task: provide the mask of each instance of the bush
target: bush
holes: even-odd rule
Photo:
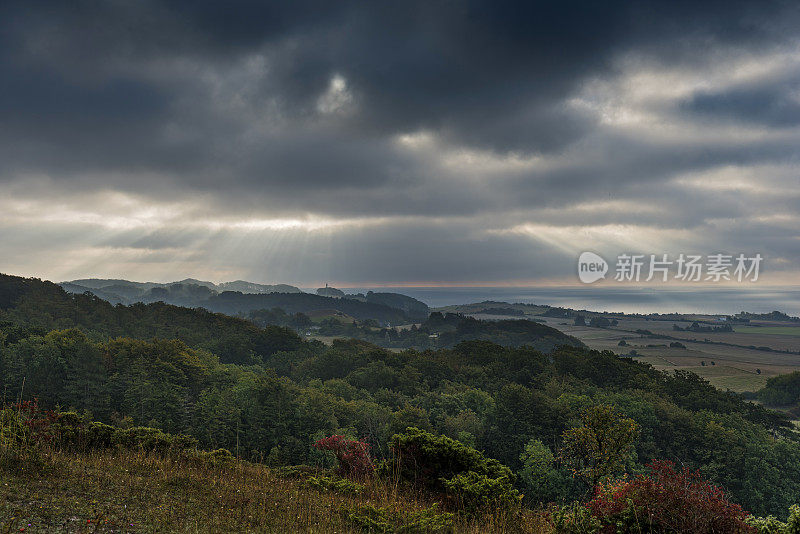
[[[63,446],[78,443],[82,436],[84,426],[82,417],[77,412],[61,412],[53,414],[50,430],[54,442]]]
[[[161,453],[165,453],[171,451],[182,451],[187,449],[196,448],[197,442],[195,439],[184,435],[172,435],[164,433],[159,429],[147,427],[134,427],[127,429],[117,429],[112,435],[112,444],[127,449],[139,449]]]
[[[698,472],[689,470],[675,471],[673,464],[667,461],[655,461],[648,465],[651,472],[647,475],[640,475],[633,479],[597,485],[594,497],[586,506],[602,525],[602,532],[662,532],[696,534],[725,532],[730,533],[755,532],[745,521],[747,514],[739,505],[731,503],[720,488],[714,486],[702,479]]]
[[[599,532],[602,526],[601,521],[594,517],[589,509],[578,501],[571,504],[563,506],[554,506],[547,512],[554,531],[560,534],[593,534]]]
[[[88,448],[106,448],[111,447],[114,433],[117,429],[113,426],[98,422],[89,422],[84,429],[84,441]]]
[[[85,422],[81,416],[74,412],[57,412],[40,409],[35,400],[6,406],[0,410],[0,445],[6,449],[12,447],[31,450],[46,445],[66,448],[99,449],[115,446],[128,449],[140,449],[162,453],[170,451],[178,452],[196,448],[198,441],[189,436],[167,434],[156,428],[142,427],[122,429],[99,422]]]
[[[446,436],[437,436],[410,426],[404,434],[393,435],[390,445],[394,455],[394,463],[385,464],[384,469],[395,468],[395,474],[414,485],[433,492],[444,492],[457,507],[468,516],[490,507],[505,511],[519,507],[522,496],[512,487],[517,477],[510,469],[494,459],[488,459],[480,452]]]
[[[365,505],[343,510],[343,514],[346,520],[368,532],[375,533],[400,533],[452,531],[453,514],[444,512],[440,513],[436,503],[429,508],[413,512],[408,512],[387,507],[378,507],[371,505]]]
[[[229,450],[222,448],[211,451],[199,451],[191,450],[187,455],[188,459],[202,465],[225,466],[229,466],[234,464],[236,460],[235,457]]]
[[[359,495],[365,490],[363,485],[344,478],[320,476],[310,476],[305,482],[306,486],[315,488],[321,491],[329,491],[349,495]]]
[[[0,411],[0,450],[7,452],[27,452],[32,453],[34,449],[44,444],[52,444],[61,432],[55,427],[59,417],[58,413],[48,410],[40,410],[36,399],[4,406]]]
[[[800,534],[800,505],[794,505],[790,507],[789,516],[786,523],[780,521],[776,518],[772,516],[764,518],[750,516],[744,521],[756,530],[760,534]]]
[[[478,473],[471,471],[466,473],[457,475],[449,479],[442,480],[445,489],[450,498],[455,500],[458,508],[468,515],[476,515],[481,512],[485,512],[493,509],[505,511],[520,508],[522,496],[513,487],[507,477],[493,479]]]
[[[400,478],[430,489],[439,490],[444,489],[442,481],[463,473],[473,472],[491,479],[506,478],[512,485],[516,480],[516,475],[507,467],[496,460],[487,458],[480,452],[446,436],[436,436],[414,427],[409,427],[404,434],[396,434],[391,438],[390,447],[394,456],[394,465]]]
[[[339,464],[338,474],[347,477],[362,478],[371,475],[375,470],[373,462],[369,454],[369,445],[361,441],[350,440],[340,435],[334,435],[329,437],[321,439],[314,443],[314,447],[321,450],[327,450],[333,452]]]
[[[279,477],[290,479],[302,479],[321,474],[324,470],[318,467],[305,465],[295,465],[293,466],[283,466],[275,468],[274,471]]]
[[[18,447],[20,444],[28,441],[30,434],[30,429],[27,425],[25,415],[20,411],[9,406],[0,410],[0,445],[4,449],[10,449]]]

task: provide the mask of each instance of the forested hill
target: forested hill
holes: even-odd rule
[[[53,329],[80,328],[96,340],[118,337],[178,339],[192,346],[213,352],[225,363],[257,363],[277,351],[297,350],[307,345],[293,330],[263,323],[260,328],[250,321],[231,316],[243,308],[247,309],[265,304],[292,314],[311,309],[337,309],[352,317],[362,318],[373,325],[376,320],[408,321],[401,311],[381,304],[307,294],[243,294],[236,292],[224,292],[206,299],[204,308],[190,308],[157,302],[147,304],[113,305],[95,295],[67,293],[58,285],[50,282],[0,274],[0,319],[24,327],[32,332],[43,333]],[[550,327],[529,321],[485,322],[449,314],[445,317],[437,312],[423,322],[422,327],[399,331],[392,329],[355,326],[348,322],[329,321],[320,331],[326,335],[358,338],[383,345],[389,339],[388,346],[425,348],[453,346],[464,340],[481,339],[512,346],[529,345],[540,350],[549,351],[560,345],[583,346],[581,342]],[[432,332],[437,332],[437,339],[428,338]]]
[[[127,304],[160,302],[193,308],[198,307],[231,315],[245,315],[254,310],[279,308],[290,314],[299,313],[307,314],[320,310],[336,310],[356,319],[373,319],[384,324],[403,324],[426,319],[429,311],[427,305],[415,299],[403,295],[388,293],[369,293],[365,295],[348,295],[342,298],[304,293],[294,286],[280,285],[269,286],[240,281],[217,284],[191,279],[169,284],[142,283],[123,280],[110,280],[88,279],[60,283],[67,292],[78,294],[89,292],[114,304]]]
[[[485,340],[466,341],[447,349],[392,352],[360,340],[335,340],[331,346],[305,341],[286,328],[260,328],[242,319],[162,304],[115,306],[90,295],[69,295],[53,283],[0,275],[0,387],[8,399],[37,400],[43,408],[69,408],[94,420],[123,427],[146,426],[192,435],[206,451],[224,447],[245,458],[275,465],[317,464],[322,460],[314,442],[331,435],[363,438],[378,461],[389,457],[392,436],[413,427],[458,440],[505,464],[515,473],[503,484],[515,483],[531,507],[550,502],[565,504],[587,498],[598,481],[644,473],[655,458],[696,469],[752,513],[784,515],[800,493],[800,441],[787,417],[719,390],[690,372],[663,373],[647,364],[582,347],[561,346],[546,354],[529,346],[507,348]]]
[[[43,334],[55,329],[79,328],[97,342],[118,337],[178,339],[193,347],[210,351],[218,356],[223,363],[256,363],[279,351],[299,350],[308,345],[292,329],[274,326],[259,327],[246,320],[218,313],[160,303],[124,305],[114,305],[93,295],[67,293],[58,285],[51,282],[0,274],[0,323],[3,337],[10,341],[32,333]]]
[[[395,325],[409,323],[414,319],[401,309],[378,303],[367,302],[346,298],[335,298],[304,293],[286,294],[281,293],[265,294],[246,294],[235,292],[223,292],[199,303],[199,305],[210,310],[229,314],[246,313],[254,310],[278,308],[290,314],[311,312],[315,310],[336,310],[356,319],[373,319],[382,323],[389,323]]]
[[[479,339],[511,347],[528,346],[548,353],[558,346],[567,345],[581,347],[586,347],[580,340],[549,326],[530,320],[513,320],[487,321],[457,314],[434,312],[425,320],[408,328],[398,329],[376,328],[369,320],[359,324],[339,321],[332,319],[322,321],[318,333],[325,336],[344,337],[364,340],[386,348],[414,348],[419,350],[431,348],[446,348],[453,347],[462,342]],[[253,319],[260,322],[255,314]]]

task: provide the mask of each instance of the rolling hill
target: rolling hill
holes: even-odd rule
[[[401,324],[424,319],[428,316],[428,306],[414,298],[392,293],[369,293],[365,295],[349,295],[343,298],[305,293],[296,287],[283,284],[273,285],[258,284],[241,280],[216,284],[189,278],[178,282],[166,284],[109,279],[83,279],[60,283],[61,287],[69,293],[80,294],[88,292],[113,304],[153,303],[158,302],[196,308],[233,315],[246,315],[255,310],[279,308],[288,314],[303,313],[307,314],[322,309],[333,309],[358,319],[373,319],[385,324]]]

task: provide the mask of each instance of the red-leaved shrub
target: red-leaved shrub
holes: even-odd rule
[[[39,407],[37,398],[30,401],[23,401],[0,408],[0,427],[4,439],[19,444],[29,445],[52,442],[54,436],[53,427],[59,418],[58,414],[50,410],[43,410]]]
[[[327,450],[333,452],[339,464],[339,475],[346,476],[352,478],[362,478],[372,474],[375,468],[372,460],[369,454],[369,445],[361,441],[350,440],[340,435],[334,435],[319,440],[314,443],[314,447],[321,450]]]
[[[597,485],[594,498],[586,505],[594,517],[600,520],[603,525],[601,532],[608,533],[618,532],[621,525],[629,529],[624,531],[692,533],[696,534],[715,533],[742,533],[756,532],[743,521],[749,515],[737,504],[731,503],[721,489],[702,479],[698,471],[691,471],[686,468],[677,472],[670,461],[654,461],[648,465],[651,471],[648,475],[640,475],[632,479]]]

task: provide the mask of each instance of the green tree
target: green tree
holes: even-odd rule
[[[556,458],[550,448],[538,439],[531,439],[528,443],[520,456],[520,460],[523,465],[519,472],[520,477],[526,486],[525,496],[529,501],[537,503],[544,503],[568,500],[571,497],[575,497],[576,485],[567,472],[557,465]]]
[[[572,469],[573,475],[584,480],[592,487],[600,481],[619,473],[631,456],[634,444],[639,435],[639,427],[634,420],[622,415],[612,405],[600,404],[588,408],[582,413],[580,426],[568,429],[562,434],[563,444],[559,454],[561,460]]]

